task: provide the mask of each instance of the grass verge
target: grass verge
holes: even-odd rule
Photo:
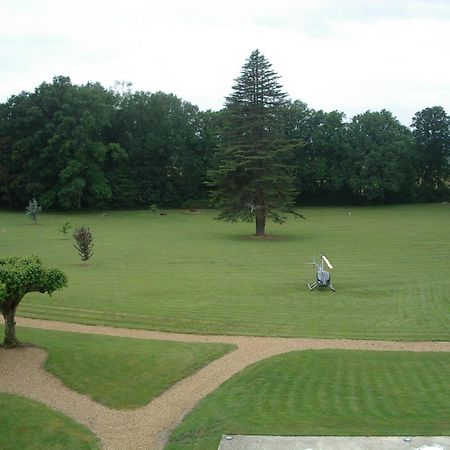
[[[40,403],[14,395],[0,393],[0,422],[1,426],[0,439],[0,449],[11,450],[64,450],[68,449],[87,450],[100,449],[100,445],[96,437],[85,427],[60,413],[55,411]]]
[[[223,434],[276,435],[448,435],[450,431],[450,385],[448,381],[450,370],[450,355],[444,353],[380,352],[354,351],[323,351],[294,352],[271,358],[253,365],[231,379],[202,401],[185,419],[172,434],[165,450],[215,450]]]
[[[49,355],[44,367],[63,381],[66,386],[80,393],[88,395],[98,402],[112,408],[121,409],[137,408],[146,404],[176,382],[192,373],[209,362],[232,350],[234,346],[225,344],[184,343],[102,336],[25,328],[20,328],[17,335],[21,341],[35,344],[47,350]]]

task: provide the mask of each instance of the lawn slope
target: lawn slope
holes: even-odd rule
[[[22,213],[0,212],[1,253],[7,255],[40,255],[46,265],[59,267],[67,273],[70,286],[49,299],[39,294],[26,295],[17,313],[25,316],[86,323],[194,333],[295,336],[409,340],[450,340],[450,280],[448,273],[450,206],[442,204],[364,208],[309,208],[302,210],[307,220],[293,219],[282,226],[271,224],[267,231],[276,237],[266,240],[252,239],[253,225],[224,223],[212,220],[217,212],[199,210],[198,214],[182,211],[169,211],[165,217],[146,211],[113,211],[104,216],[101,212],[42,214],[36,226]],[[70,238],[64,239],[58,229],[67,220],[75,227],[83,224],[90,227],[94,236],[94,255],[87,265],[82,265]],[[335,267],[332,276],[337,293],[326,290],[309,292],[305,284],[313,279],[313,269],[306,263],[322,252],[328,255]]]

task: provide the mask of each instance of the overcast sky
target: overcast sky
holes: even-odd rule
[[[414,113],[428,106],[442,105],[450,114],[450,0],[125,0],[0,0],[0,103],[23,90],[31,91],[43,81],[51,82],[54,75],[67,75],[77,84],[98,80],[105,87],[111,87],[115,80],[130,81],[136,90],[170,92],[204,109],[220,109],[246,59],[254,49],[259,49],[273,65],[273,69],[281,76],[281,83],[292,99],[300,99],[315,109],[344,111],[349,119],[354,115],[369,110],[389,109],[404,125],[410,125]]]

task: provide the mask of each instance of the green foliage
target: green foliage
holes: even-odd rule
[[[34,223],[36,223],[38,214],[40,214],[42,209],[40,205],[38,203],[36,199],[31,199],[33,200],[30,200],[26,208],[26,214],[32,219]]]
[[[321,110],[317,111],[310,109],[302,102],[297,101],[289,103],[284,111],[287,136],[300,140],[305,144],[295,152],[296,170],[296,186],[300,194],[299,200],[303,203],[326,204],[349,201],[349,191],[348,184],[350,147],[348,140],[348,134],[347,125],[344,121],[344,113],[337,111],[327,113]]]
[[[16,310],[23,297],[30,292],[48,293],[50,295],[55,291],[67,286],[67,279],[64,273],[57,269],[43,269],[41,260],[35,256],[25,258],[13,257],[0,258],[0,310],[5,320],[5,333],[4,346],[9,347],[15,347],[21,344],[17,340],[15,332],[15,318]]]
[[[426,200],[443,200],[449,197],[450,187],[449,181],[450,173],[450,117],[441,106],[435,106],[418,112],[414,116],[412,125],[413,133],[419,152],[420,169],[419,178],[419,185],[422,193]]]
[[[152,203],[162,206],[179,206],[184,199],[201,198],[205,196],[204,176],[210,149],[203,127],[205,114],[200,115],[198,108],[173,95],[160,92],[153,93],[137,92],[121,98],[116,117],[117,140],[123,148],[127,149],[128,158],[125,163],[116,165],[109,173],[115,206],[144,207]]]
[[[14,257],[8,257],[0,258],[0,282],[3,286],[3,294],[0,298],[0,305],[13,304],[27,293],[34,291],[51,294],[55,291],[66,286],[67,282],[66,276],[59,269],[43,269],[40,258],[34,256],[26,258]]]
[[[203,199],[207,196],[204,181],[208,161],[214,148],[210,141],[213,137],[206,128],[213,113],[199,113],[198,108],[170,94],[141,92],[132,93],[128,90],[108,91],[97,83],[76,86],[66,77],[55,77],[52,83],[43,83],[32,92],[24,92],[11,98],[4,104],[0,104],[0,205],[16,208],[32,195],[37,195],[46,208],[74,209],[110,206],[115,208],[145,206],[152,202],[163,206],[176,205],[190,199]]]
[[[91,232],[89,228],[84,226],[76,228],[73,234],[75,241],[74,247],[76,248],[80,256],[82,261],[86,261],[93,256],[93,237]]]
[[[0,448],[11,450],[59,450],[64,449],[93,450],[100,449],[100,444],[95,436],[85,426],[81,425],[68,417],[40,403],[18,396],[4,393],[0,393],[0,421],[2,428],[0,435]]]
[[[67,235],[68,231],[71,227],[71,225],[69,221],[65,221],[62,226],[57,230],[59,231],[65,236]]]
[[[217,447],[222,434],[265,435],[307,435],[334,436],[357,435],[361,436],[386,435],[448,435],[450,431],[450,385],[448,381],[450,358],[446,353],[432,353],[318,350],[288,353],[255,364],[236,375],[203,400],[184,420],[172,434],[166,450],[209,450]]]
[[[292,161],[292,151],[299,143],[286,139],[283,128],[282,111],[287,96],[278,82],[279,76],[272,70],[271,65],[257,49],[249,57],[243,67],[231,94],[227,99],[225,115],[224,141],[217,156],[217,167],[210,171],[213,204],[221,210],[218,219],[231,221],[242,220],[248,222],[256,221],[256,235],[264,236],[266,218],[279,223],[285,222],[282,212],[292,212],[294,193],[294,181]]]
[[[354,196],[370,202],[375,201],[382,203],[396,197],[401,197],[400,193],[414,184],[414,146],[410,130],[404,126],[385,109],[380,112],[372,112],[368,111],[364,114],[356,115],[349,126],[349,142],[351,146],[348,165],[352,168],[347,174],[350,188]]]
[[[24,92],[16,96],[11,97],[0,111],[0,140],[4,145],[3,161],[9,186],[3,192],[4,203],[14,207],[27,196],[36,192],[45,208],[56,208],[73,209],[103,204],[111,198],[111,188],[104,173],[107,164],[119,160],[123,151],[117,144],[110,141],[108,136],[114,111],[115,97],[98,84],[90,83],[84,86],[73,85],[68,77],[55,77],[51,84],[43,83],[32,93]]]
[[[160,92],[133,92],[127,84],[108,91],[97,82],[74,86],[68,77],[58,76],[50,83],[42,83],[33,91],[14,95],[0,105],[0,206],[19,209],[36,195],[44,208],[72,209],[89,208],[144,208],[153,203],[162,207],[205,206],[208,199],[207,182],[212,182],[220,195],[214,196],[213,206],[222,208],[221,217],[227,220],[255,220],[256,211],[280,223],[295,194],[297,202],[317,204],[384,203],[447,199],[450,174],[449,155],[449,117],[442,107],[435,106],[418,112],[413,119],[414,146],[406,129],[386,110],[358,114],[349,124],[341,111],[315,111],[299,100],[288,100],[270,63],[256,50],[246,62],[224,109],[218,112],[203,111],[173,95]],[[262,207],[260,189],[274,198],[265,199],[272,207]]]

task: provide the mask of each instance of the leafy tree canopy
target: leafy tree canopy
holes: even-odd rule
[[[263,229],[266,219],[283,222],[292,198],[298,203],[318,204],[426,201],[448,200],[450,193],[450,167],[449,116],[441,106],[426,108],[415,115],[412,124],[412,147],[410,130],[403,128],[389,111],[367,112],[346,121],[343,112],[314,110],[300,100],[290,101],[270,63],[257,49],[247,59],[221,111],[200,111],[196,106],[164,92],[133,92],[130,83],[120,83],[110,90],[96,83],[75,86],[67,76],[56,76],[51,83],[44,82],[31,92],[21,92],[0,105],[0,206],[22,210],[33,197],[46,209],[115,208],[147,208],[152,204],[164,207],[219,207],[221,219],[257,221]],[[215,193],[208,204],[207,179]]]
[[[414,146],[410,130],[404,126],[388,111],[383,110],[379,112],[368,112],[354,116],[349,126],[350,159],[352,168],[349,178],[350,188],[354,195],[366,200],[380,202],[388,200],[398,194],[408,182],[408,175],[412,172],[404,168],[410,169],[414,158]]]
[[[0,258],[0,309],[5,321],[5,336],[3,345],[8,348],[20,346],[20,342],[17,340],[15,332],[15,318],[16,310],[23,297],[30,292],[48,293],[50,295],[55,291],[67,286],[67,279],[64,273],[57,269],[44,269],[41,260],[37,257],[34,256],[26,258],[12,257]]]
[[[450,117],[441,106],[434,106],[422,110],[416,113],[412,121],[413,134],[419,151],[420,165],[421,169],[419,184],[427,199],[430,200],[443,199],[449,190],[450,164]]]

